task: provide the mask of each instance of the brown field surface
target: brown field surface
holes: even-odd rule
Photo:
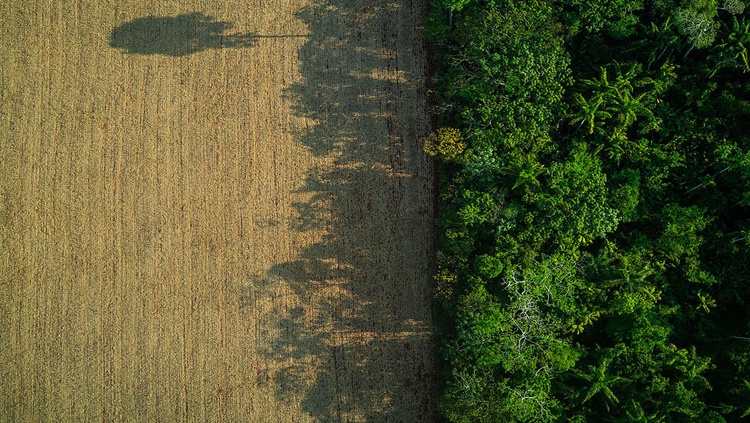
[[[0,422],[162,421],[291,422],[433,421],[430,393],[435,373],[431,310],[434,203],[432,162],[421,152],[420,142],[431,129],[425,84],[426,56],[420,31],[425,6],[422,1],[367,2],[363,0],[234,0],[224,1],[4,0],[0,8]]]

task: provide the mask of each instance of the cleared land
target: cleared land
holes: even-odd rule
[[[13,0],[0,2],[0,361],[0,421],[254,421],[382,421],[415,422],[432,420],[430,391],[434,370],[430,328],[433,201],[431,162],[420,152],[420,141],[430,129],[425,88],[425,55],[419,30],[424,6],[423,2],[305,1],[190,1]]]

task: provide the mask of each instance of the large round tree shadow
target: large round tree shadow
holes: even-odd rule
[[[201,13],[190,13],[169,17],[161,17],[151,16],[134,19],[115,28],[110,35],[110,45],[121,50],[127,54],[183,56],[209,49],[251,47],[258,37],[252,34],[224,34],[235,26],[231,22],[217,21],[212,17]]]

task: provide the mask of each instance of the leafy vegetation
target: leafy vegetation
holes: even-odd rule
[[[734,422],[750,415],[750,239],[750,65],[750,16],[741,0],[661,0],[650,2],[615,0],[473,0],[436,3],[426,31],[436,40],[439,88],[436,94],[441,128],[426,141],[425,151],[442,159],[440,238],[436,292],[446,329],[442,349],[445,382],[440,403],[442,414],[451,422],[587,422]]]

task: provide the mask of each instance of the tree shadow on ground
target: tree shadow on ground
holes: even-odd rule
[[[282,334],[263,354],[278,363],[285,363],[276,378],[280,398],[302,397],[302,409],[319,422],[362,421],[422,422],[435,420],[430,394],[434,377],[434,356],[431,321],[434,239],[433,164],[419,146],[431,128],[427,104],[425,51],[417,25],[423,20],[424,2],[375,3],[363,1],[315,0],[297,15],[309,27],[309,39],[299,51],[302,80],[286,89],[296,115],[314,123],[295,137],[326,164],[309,172],[301,191],[310,194],[309,202],[295,204],[298,215],[294,230],[324,233],[318,242],[304,249],[296,260],[273,266],[264,280],[287,284],[303,304],[285,316],[269,316]]]
[[[126,54],[149,55],[183,56],[209,49],[238,48],[252,47],[259,38],[279,38],[302,37],[304,35],[297,35],[259,36],[251,33],[243,34],[236,34],[228,33],[235,27],[231,22],[218,21],[214,18],[205,14],[197,12],[168,17],[162,17],[150,16],[138,18],[116,27],[110,34],[110,46],[119,49]]]

